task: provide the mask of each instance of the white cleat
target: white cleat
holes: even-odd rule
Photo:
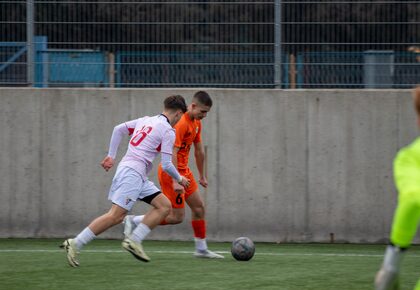
[[[122,243],[122,247],[133,255],[135,258],[144,262],[148,262],[151,260],[150,259],[144,251],[142,246],[141,243],[137,243],[128,238],[125,238]]]
[[[195,257],[200,258],[217,259],[224,259],[224,256],[221,255],[211,251],[207,249],[208,250],[196,250],[194,254]]]
[[[78,267],[79,265],[79,263],[76,258],[78,252],[77,248],[73,239],[66,239],[60,247],[65,249],[65,250],[67,254],[67,259],[70,266],[74,267]]]
[[[136,225],[133,220],[135,216],[133,215],[128,215],[124,218],[123,222],[124,226],[124,232],[123,232],[126,237],[130,236],[132,232],[136,227]]]

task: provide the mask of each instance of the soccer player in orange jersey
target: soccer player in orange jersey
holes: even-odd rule
[[[190,185],[186,188],[179,184],[159,166],[158,171],[158,176],[162,191],[172,203],[172,209],[170,213],[160,225],[177,224],[183,221],[185,214],[185,201],[192,211],[192,225],[194,233],[196,251],[193,256],[204,258],[224,258],[223,256],[209,250],[207,246],[206,237],[205,207],[199,191],[198,185],[188,165],[190,149],[192,144],[194,147],[194,154],[197,168],[199,175],[198,183],[205,188],[209,185],[204,174],[204,150],[201,139],[201,120],[206,117],[212,106],[212,101],[208,93],[201,91],[195,93],[186,113],[182,117],[175,127],[176,133],[176,138],[173,149],[172,162],[177,168],[181,175],[190,180]],[[124,232],[127,236],[133,228],[142,221],[143,216],[127,216],[124,221],[125,225]]]

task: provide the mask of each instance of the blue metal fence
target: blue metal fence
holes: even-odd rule
[[[315,52],[299,53],[297,56],[297,88],[399,88],[413,87],[413,84],[420,83],[420,64],[417,60],[419,54],[410,52],[376,51],[366,51],[364,52]],[[377,57],[371,62],[367,62],[367,56],[372,57]],[[370,83],[370,79],[374,79],[375,83]],[[366,74],[371,74],[370,78]]]
[[[319,52],[310,52],[306,53],[299,53],[297,56],[297,88],[325,88],[341,86],[346,87],[363,87],[363,53],[359,52],[331,52],[327,53]]]
[[[79,86],[100,87],[109,86],[108,74],[109,64],[105,53],[100,51],[86,50],[56,49],[48,49],[47,44],[47,38],[43,36],[35,36],[35,76],[34,87],[62,86]],[[25,42],[0,42],[0,85],[5,86],[27,85],[27,46]]]
[[[116,57],[116,69],[117,73],[116,82],[118,87],[128,87],[132,86],[141,87],[155,87],[170,86],[175,87],[198,86],[249,87],[273,87],[273,61],[274,55],[271,53],[233,53],[211,52],[196,53],[178,52],[117,52]]]
[[[355,1],[293,0],[287,1],[273,0],[207,1],[190,0],[182,1],[134,1],[103,0],[91,1],[1,0],[0,5],[0,86],[71,86],[150,87],[203,87],[298,88],[397,88],[410,87],[420,82],[420,59],[415,52],[420,50],[419,42],[420,36],[420,1]]]
[[[27,55],[26,54],[27,48],[25,42],[0,42],[0,86],[11,85],[27,85],[26,76],[27,70],[26,59]]]
[[[36,37],[35,61],[36,69],[35,87],[53,86],[130,87],[197,87],[204,85],[216,87],[241,87],[270,88],[274,87],[274,54],[269,52],[232,53],[214,52],[197,53],[185,52],[115,52],[115,62],[111,62],[106,52],[91,50],[48,49],[46,37]],[[413,52],[373,51],[363,52],[311,52],[297,53],[294,63],[291,56],[286,54],[282,55],[282,79],[283,88],[407,88],[420,82],[420,70],[419,53]],[[2,42],[0,46],[0,84],[26,85],[26,45],[21,42]]]
[[[412,87],[412,84],[420,84],[420,64],[419,59],[420,53],[395,53],[394,80],[394,87],[402,88],[407,87]]]
[[[48,66],[48,84],[51,86],[79,86],[100,87],[109,86],[108,75],[108,66],[105,53],[97,51],[73,50],[47,50],[47,51],[38,52],[47,55],[49,65]]]

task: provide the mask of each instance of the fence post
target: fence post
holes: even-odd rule
[[[49,70],[47,46],[47,36],[34,36],[35,52],[35,74],[34,78],[35,80],[34,87],[48,87],[48,81],[49,79],[48,74]]]
[[[290,82],[290,88],[292,89],[296,89],[296,58],[294,54],[290,54],[289,59],[289,71],[290,79],[289,84]]]
[[[122,82],[121,69],[122,53],[117,51],[115,53],[115,60],[116,60],[114,65],[115,69],[114,75],[115,77],[115,81],[114,86],[117,87],[122,87],[121,82]]]
[[[114,88],[115,86],[115,55],[113,52],[109,52],[107,55],[108,67],[108,71],[109,87]]]
[[[33,86],[34,84],[34,68],[35,70],[34,63],[34,5],[33,0],[27,0],[26,4],[26,14],[27,18],[26,22],[27,30],[27,39],[26,43],[27,49],[27,82],[29,86]]]
[[[303,88],[304,84],[304,67],[303,60],[304,62],[303,53],[297,53],[296,60],[296,70],[297,88]]]
[[[281,0],[275,0],[275,22],[274,33],[275,33],[274,37],[275,41],[274,50],[274,80],[275,88],[279,88],[280,90],[282,83],[282,63],[281,40],[281,20],[282,22],[281,15]]]

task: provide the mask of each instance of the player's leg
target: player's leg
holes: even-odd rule
[[[169,213],[171,209],[171,206],[170,202],[164,194],[160,193],[149,203],[154,207],[145,215],[145,216],[142,222],[144,224],[145,224],[151,229],[155,228],[156,226],[160,224],[162,220],[164,220]]]
[[[172,224],[176,224],[180,223],[184,220],[185,214],[185,193],[179,193],[174,191],[172,177],[162,170],[161,166],[159,166],[158,171],[158,175],[159,181],[163,194],[168,198],[172,205],[172,208],[169,214],[165,219],[161,221],[160,225]],[[130,232],[130,229],[139,224],[140,224],[145,217],[143,214],[139,216],[127,216],[124,222],[126,224],[124,233],[127,235],[126,232]]]
[[[140,195],[140,199],[145,202],[150,204],[152,208],[144,217],[142,221],[136,226],[132,232],[127,235],[122,244],[123,248],[130,252],[133,256],[142,261],[148,262],[150,259],[144,251],[141,243],[150,232],[154,228],[161,223],[162,220],[169,214],[171,207],[169,200],[156,188],[152,182],[146,181],[143,189]]]
[[[95,236],[96,236],[100,234],[113,226],[121,223],[126,215],[128,211],[128,210],[123,208],[116,204],[113,204],[108,212],[92,221],[91,224],[90,223],[88,227],[92,232]]]
[[[80,266],[76,258],[77,253],[87,244],[93,240],[98,235],[115,225],[121,223],[127,213],[132,207],[140,192],[139,183],[140,176],[132,169],[122,167],[118,169],[114,177],[109,194],[108,199],[112,201],[112,205],[109,211],[93,220],[87,227],[74,238],[65,240],[61,246],[67,251],[67,259],[70,265],[74,267]]]
[[[163,194],[168,198],[171,203],[171,209],[169,215],[167,215],[165,219],[160,222],[160,225],[175,224],[181,223],[184,219],[185,215],[185,202],[184,193],[181,194],[176,192],[173,188],[172,177],[170,176],[162,170],[161,166],[159,166],[158,171],[158,176],[162,191]],[[146,215],[133,216],[135,215],[127,215],[124,221],[125,226],[124,229],[124,233],[126,236],[130,234],[134,228],[142,222]]]
[[[185,217],[185,208],[175,208],[172,206],[170,213],[164,220],[161,224],[161,225],[172,224],[177,224],[182,223]]]
[[[65,240],[61,247],[65,249],[67,253],[67,257],[68,261],[71,266],[75,267],[79,266],[79,264],[76,257],[78,252],[87,244],[93,240],[100,234],[113,226],[122,222],[127,212],[127,210],[115,204],[113,204],[108,212],[103,215],[98,217],[94,220],[81,232],[73,239],[69,239]]]
[[[195,190],[192,192],[190,192],[190,188],[187,189],[186,196],[186,202],[191,210],[192,226],[194,233],[195,246],[196,250],[194,255],[197,257],[208,258],[224,258],[223,256],[213,252],[208,249],[206,238],[206,228],[205,211],[205,207],[204,202],[201,197],[196,183],[192,174],[186,177],[190,179],[191,183],[190,187]]]
[[[172,207],[168,216],[161,221],[159,225],[166,225],[177,224],[181,223],[184,219],[185,213],[185,208],[174,208],[172,204]],[[131,215],[127,215],[124,220],[123,223],[125,224],[124,229],[124,235],[127,235],[126,236],[133,231],[135,227],[139,225],[144,219],[146,215],[137,215],[139,216]]]

